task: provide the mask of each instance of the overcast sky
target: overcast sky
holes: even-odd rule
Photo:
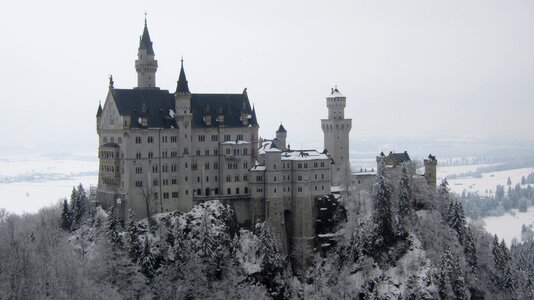
[[[534,137],[534,1],[286,1],[4,1],[0,2],[0,97],[1,101],[0,134],[4,149],[21,145],[42,148],[77,145],[90,151],[97,148],[95,117],[98,104],[106,96],[109,74],[113,74],[116,88],[130,88],[136,85],[135,59],[146,10],[148,14],[148,24],[158,63],[157,86],[174,91],[182,54],[191,92],[240,93],[247,86],[249,98],[255,105],[263,137],[272,137],[281,121],[288,131],[288,140],[294,148],[315,146],[323,141],[319,120],[327,116],[325,98],[335,84],[347,98],[346,118],[353,118],[352,138],[387,137]]]

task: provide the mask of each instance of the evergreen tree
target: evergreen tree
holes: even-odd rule
[[[63,206],[61,216],[61,228],[65,230],[70,230],[71,228],[71,217],[68,203],[66,197],[63,202]]]
[[[523,176],[522,175],[521,181],[521,185],[525,185],[527,182],[526,183],[526,178]]]
[[[109,212],[108,218],[106,224],[106,234],[114,246],[119,246],[119,248],[122,244],[122,242],[120,232],[120,220],[118,216],[117,210],[115,206],[112,206]]]
[[[142,254],[141,259],[139,264],[141,272],[149,279],[153,278],[156,272],[156,265],[155,258],[150,248],[150,244],[146,235],[145,237],[144,248]]]
[[[396,234],[399,236],[407,236],[407,222],[409,217],[411,213],[411,207],[409,202],[411,197],[411,189],[409,184],[407,172],[405,167],[403,166],[402,172],[402,176],[400,180],[399,185],[397,196],[397,203]]]
[[[386,172],[385,162],[383,158],[379,158],[379,165],[377,170],[376,181],[373,190],[373,206],[372,219],[375,226],[376,239],[375,242],[376,246],[380,247],[385,244],[386,245],[393,241],[394,234],[393,233],[391,206],[391,200],[392,188],[390,179]]]
[[[203,219],[201,224],[199,240],[199,245],[198,254],[205,268],[206,272],[208,276],[216,276],[220,275],[221,269],[221,264],[220,250],[218,244],[213,237],[211,232],[211,228],[208,221],[208,212],[204,211]]]
[[[450,261],[451,257],[449,248],[447,247],[445,248],[445,252],[442,256],[438,268],[439,271],[437,281],[439,294],[441,299],[449,299],[452,294],[452,290],[449,273],[450,269],[451,262]]]
[[[284,267],[284,259],[280,253],[278,246],[278,242],[275,237],[269,225],[265,222],[261,223],[257,223],[255,227],[255,233],[258,237],[258,247],[256,251],[257,253],[257,257],[262,257],[261,267],[267,276],[274,278],[274,276],[282,271]]]
[[[450,228],[454,230],[457,234],[460,244],[464,245],[465,231],[465,225],[466,223],[462,205],[458,201],[451,204],[449,211],[447,215],[447,221]]]
[[[141,243],[139,239],[140,232],[135,221],[135,216],[134,211],[130,209],[126,228],[128,240],[128,252],[132,261],[137,262],[140,258],[143,250]]]
[[[507,180],[507,185],[510,186],[511,186],[512,182],[511,183],[511,179],[509,176]]]
[[[476,275],[478,272],[478,261],[476,248],[474,239],[472,234],[471,227],[472,226],[468,226],[466,230],[464,246],[464,250],[467,264],[470,268],[472,273]]]
[[[438,188],[438,207],[444,219],[446,219],[447,211],[448,208],[451,202],[448,185],[446,178],[444,178],[440,184]]]

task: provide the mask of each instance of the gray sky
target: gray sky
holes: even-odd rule
[[[99,102],[106,96],[109,74],[113,74],[116,88],[130,88],[136,85],[135,61],[146,9],[149,28],[159,66],[156,83],[163,89],[174,90],[178,76],[180,55],[184,56],[186,71],[191,92],[239,93],[247,86],[250,99],[256,107],[263,137],[271,137],[281,121],[288,131],[288,141],[295,147],[322,147],[320,119],[327,117],[325,98],[335,84],[347,98],[346,117],[354,119],[350,138],[387,137],[534,137],[534,1],[189,1],[53,1],[2,1],[0,24],[0,97],[2,105],[0,132],[4,149],[24,145],[40,149],[74,144],[91,151],[96,148],[95,114]]]

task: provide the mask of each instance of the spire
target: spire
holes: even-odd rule
[[[285,132],[283,133],[287,132],[285,128],[284,128],[282,124],[280,124],[279,129],[278,128],[277,132],[282,132],[280,133]]]
[[[100,117],[102,113],[103,110],[101,104],[99,100],[99,105],[97,111],[96,117]]]
[[[181,68],[177,85],[176,93],[182,94],[186,93],[190,93],[188,85],[188,81],[187,81],[183,65],[183,58],[182,56],[181,63]]]
[[[148,55],[155,55],[152,45],[152,41],[151,41],[147,25],[146,12],[145,14],[145,21],[143,33],[140,39],[140,44],[138,50],[146,50]]]

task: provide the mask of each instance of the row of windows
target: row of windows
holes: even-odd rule
[[[119,167],[105,165],[101,165],[100,167],[100,171],[108,173],[118,173],[119,171]]]
[[[198,170],[198,165],[195,161],[194,163],[191,163],[191,169],[194,170]],[[210,163],[208,162],[206,162],[204,166],[205,171],[210,169]],[[213,165],[213,169],[215,169],[215,170],[219,169],[219,164],[216,162],[214,162]],[[185,165],[185,168],[187,168],[187,162]]]
[[[103,159],[111,159],[118,158],[118,152],[117,155],[115,151],[106,151],[102,150],[101,152],[100,150],[100,158]]]
[[[238,148],[234,148],[236,149],[233,149],[233,155],[237,156],[238,155],[248,155],[248,148],[243,148],[242,151]],[[232,149],[228,148],[227,148],[225,153],[227,154],[225,155],[231,155],[232,153]]]
[[[210,154],[210,150],[209,149],[205,149],[204,151],[204,155],[207,156],[211,155]],[[197,157],[198,156],[201,156],[201,150],[199,149],[197,149],[195,153]],[[218,155],[218,149],[214,149],[213,151],[213,155]]]
[[[238,182],[242,180],[241,179],[240,175],[234,175],[234,182]],[[226,178],[226,182],[232,182],[232,177],[231,175],[227,175]],[[248,181],[248,175],[243,175],[243,181]]]
[[[176,143],[177,141],[177,137],[175,136],[170,136],[170,138],[169,140],[169,136],[161,136],[161,141],[162,143],[166,143],[170,140],[171,144],[172,143]],[[140,136],[136,136],[135,139],[135,143],[137,144],[141,144],[142,142],[142,137]],[[154,137],[152,136],[148,136],[147,139],[147,143],[154,143]],[[122,141],[122,139],[120,136],[119,138],[119,143],[123,142]],[[104,139],[106,139],[105,136]]]
[[[115,137],[110,137],[109,142],[111,143],[115,143]],[[117,139],[117,143],[121,144],[122,142],[122,137],[118,137]],[[107,137],[103,137],[103,142],[104,144],[108,142],[108,138]]]

